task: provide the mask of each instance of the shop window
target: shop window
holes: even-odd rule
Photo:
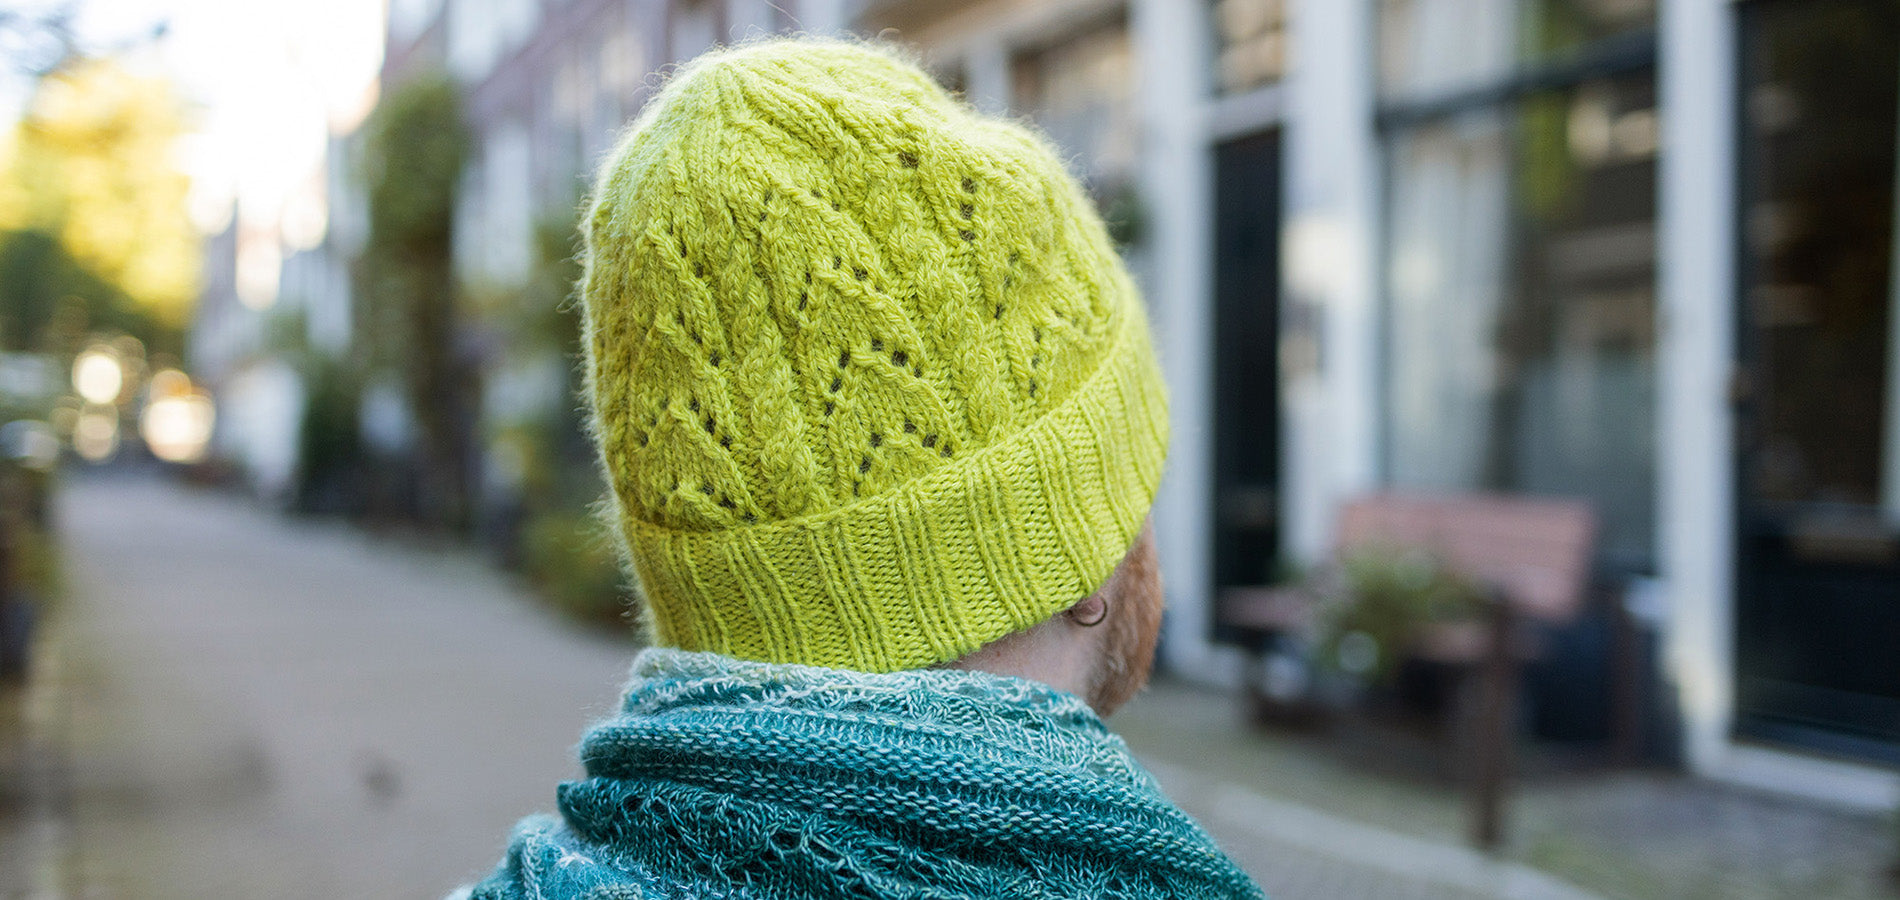
[[[1896,403],[1888,345],[1894,303],[1892,278],[1896,102],[1895,3],[1780,4],[1750,19],[1751,60],[1742,119],[1748,136],[1742,189],[1747,333],[1744,340],[1760,377],[1754,395],[1756,452],[1745,475],[1748,495],[1758,503],[1783,507],[1811,504],[1879,510],[1900,522],[1900,448],[1884,428]]]
[[[1437,74],[1419,76],[1437,89],[1458,79],[1477,90],[1464,100],[1417,109],[1395,102],[1385,106],[1388,211],[1384,270],[1386,310],[1385,470],[1395,488],[1449,491],[1503,491],[1588,498],[1602,520],[1601,553],[1617,569],[1647,570],[1654,558],[1655,200],[1657,133],[1653,54],[1560,72],[1524,66],[1517,51],[1487,58],[1481,48],[1495,24],[1473,14],[1466,24],[1487,35],[1465,61],[1447,53]],[[1437,25],[1422,14],[1493,6],[1539,22],[1554,8],[1628,7],[1633,4],[1415,2],[1385,4],[1408,14],[1382,20],[1384,43],[1429,46],[1435,41],[1391,32]]]
[[[1737,323],[1739,372],[1734,391],[1737,424],[1736,731],[1751,738],[1786,741],[1893,764],[1900,760],[1900,565],[1900,292],[1895,235],[1897,129],[1900,125],[1900,3],[1895,0],[1759,0],[1740,7]]]

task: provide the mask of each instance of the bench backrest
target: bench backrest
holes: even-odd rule
[[[1346,503],[1339,518],[1338,541],[1341,554],[1369,546],[1417,547],[1433,554],[1460,575],[1502,592],[1517,611],[1533,618],[1556,621],[1571,618],[1582,606],[1588,586],[1597,522],[1590,506],[1582,501],[1491,495],[1430,496],[1389,494],[1363,497]]]

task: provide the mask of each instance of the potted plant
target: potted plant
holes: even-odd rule
[[[1336,584],[1321,592],[1315,646],[1320,662],[1359,686],[1380,687],[1392,685],[1401,663],[1434,626],[1475,621],[1484,611],[1484,596],[1477,586],[1453,571],[1436,556],[1421,549],[1370,545],[1342,559],[1335,577]]]

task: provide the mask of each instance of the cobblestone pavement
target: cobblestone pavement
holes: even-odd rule
[[[1534,786],[1526,797],[1520,820],[1519,857],[1616,895],[1646,898],[1727,898],[1757,900],[1776,898],[1900,898],[1900,885],[1888,872],[1900,854],[1900,836],[1890,819],[1841,812],[1783,797],[1714,785],[1695,779],[1652,773],[1624,773]]]
[[[628,644],[568,626],[530,603],[520,587],[467,552],[368,536],[333,524],[290,521],[233,498],[140,481],[75,478],[65,485],[59,510],[69,595],[51,622],[33,690],[5,695],[0,722],[0,898],[430,898],[483,872],[496,858],[511,822],[528,811],[550,809],[554,784],[575,772],[571,746],[587,722],[611,709],[631,651]],[[1276,898],[1670,897],[1870,896],[1886,835],[1878,823],[1722,791],[1679,778],[1636,775],[1532,786],[1519,805],[1512,851],[1495,860],[1463,849],[1459,798],[1441,786],[1374,776],[1299,739],[1263,735],[1243,727],[1229,698],[1162,681],[1113,722],[1166,785]]]
[[[1114,725],[1180,804],[1194,814],[1274,898],[1511,898],[1515,900],[1582,900],[1598,895],[1509,859],[1486,857],[1462,846],[1463,807],[1457,794],[1442,785],[1372,777],[1340,755],[1326,753],[1309,740],[1264,734],[1245,726],[1237,701],[1198,688],[1162,679],[1115,718]]]
[[[1203,690],[1162,680],[1115,718],[1115,726],[1169,787],[1278,897],[1580,896],[1583,889],[1605,897],[1764,900],[1771,898],[1890,898],[1900,896],[1886,870],[1900,855],[1900,835],[1887,820],[1665,772],[1534,765],[1507,808],[1508,847],[1494,860],[1462,849],[1468,822],[1465,797],[1452,786],[1418,774],[1419,767],[1370,757],[1413,751],[1389,736],[1291,734],[1247,727],[1236,703],[1215,701]]]

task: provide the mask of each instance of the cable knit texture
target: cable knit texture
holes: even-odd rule
[[[1130,546],[1153,499],[1167,445],[1166,401],[1139,298],[1090,203],[1045,141],[1020,124],[981,117],[889,50],[862,43],[782,38],[711,52],[681,69],[629,129],[605,164],[587,222],[584,284],[588,381],[602,461],[657,645],[884,673],[942,662],[1044,620],[1098,588]]]
[[[528,819],[518,826],[503,864],[471,893],[474,900],[692,898],[1256,898],[1261,893],[1196,824],[1162,795],[1153,780],[1080,699],[1024,679],[950,670],[871,674],[796,665],[755,663],[711,654],[653,648],[637,658],[621,714],[590,729],[580,747],[588,778],[561,785],[559,816]]]

